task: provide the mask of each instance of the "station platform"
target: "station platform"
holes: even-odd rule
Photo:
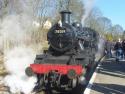
[[[125,60],[124,60],[117,62],[116,63],[115,58],[109,58],[111,59],[107,59],[100,63],[97,68],[92,77],[88,86],[87,87],[87,88],[84,93],[85,94],[125,94]]]

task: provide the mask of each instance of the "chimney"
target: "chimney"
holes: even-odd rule
[[[70,24],[70,20],[71,12],[69,11],[62,11],[60,12],[61,16],[61,19],[62,23],[66,23]]]

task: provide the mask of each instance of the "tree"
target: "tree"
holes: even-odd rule
[[[0,16],[1,20],[8,12],[8,9],[7,8],[9,4],[9,0],[0,0]]]
[[[84,13],[84,5],[81,0],[70,0],[69,6],[69,10],[73,11],[72,12],[72,16],[73,14],[72,20],[76,20],[80,22],[81,22],[82,17]]]
[[[117,24],[113,26],[112,29],[112,34],[115,40],[119,40],[118,39],[123,37],[123,33],[124,31],[122,27],[123,26],[121,26],[118,24]]]
[[[58,19],[59,17],[59,12],[63,10],[68,10],[72,12],[72,20],[74,21],[75,20],[80,22],[82,18],[82,16],[84,13],[84,5],[82,1],[83,0],[57,0],[59,1],[56,0],[56,7],[55,8]]]
[[[125,39],[125,30],[124,30],[122,38]]]
[[[91,28],[95,30],[101,34],[102,37],[103,35],[106,39],[111,40],[113,39],[111,31],[112,31],[112,25],[111,20],[107,18],[102,16],[102,14],[99,9],[96,8],[92,9],[92,10],[87,18],[88,19],[85,19],[84,25]]]
[[[95,8],[93,9],[92,10],[89,15],[85,20],[84,22],[84,26],[89,27],[95,30],[100,33],[100,29],[98,29],[102,26],[99,24],[98,25],[97,19],[100,17],[102,17],[102,14],[99,9]]]
[[[99,17],[97,20],[98,25],[100,25],[99,31],[100,30],[102,32],[107,33],[111,32],[112,25],[111,20],[105,17]]]

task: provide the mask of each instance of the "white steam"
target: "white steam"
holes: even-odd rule
[[[5,67],[9,73],[9,75],[5,77],[4,82],[5,80],[5,85],[6,85],[10,87],[10,92],[15,93],[19,92],[23,92],[23,93],[27,94],[31,93],[35,85],[36,81],[36,77],[30,77],[30,78],[25,75],[25,68],[29,66],[29,65],[33,63],[35,55],[31,49],[22,47],[17,47],[13,49],[9,52],[7,54],[5,57]]]
[[[16,14],[18,15],[9,15],[4,18],[1,24],[1,35],[3,36],[4,42],[4,61],[5,67],[9,74],[9,75],[6,76],[4,80],[6,86],[9,86],[10,90],[11,93],[24,92],[22,93],[28,94],[32,91],[35,85],[36,79],[36,77],[30,77],[30,78],[25,75],[25,68],[27,67],[34,62],[34,59],[35,55],[33,51],[29,46],[33,44],[31,44],[27,46],[26,44],[30,42],[29,41],[31,38],[31,33],[29,32],[32,28],[31,27],[32,19],[31,21],[29,16],[24,14],[20,15]]]
[[[96,61],[98,61],[104,54],[104,49],[105,51],[104,44],[105,46],[105,41],[103,37],[99,37],[98,48],[98,50],[95,57],[96,57],[95,60]]]
[[[15,46],[14,44],[20,44],[24,43],[25,40],[30,37],[30,33],[29,35],[28,30],[29,32],[31,28],[32,30],[31,26],[32,20],[30,20],[30,18],[28,16],[24,15],[9,15],[5,17],[1,24],[1,30],[0,28],[1,34],[3,37],[5,42],[7,41],[12,43],[10,44],[13,44]]]
[[[0,34],[0,55],[2,52],[4,47],[3,46],[3,38]]]
[[[35,85],[36,79],[36,77],[27,77],[25,74],[25,68],[34,62],[35,53],[34,52],[31,48],[33,44],[31,41],[32,41],[32,30],[34,30],[34,28],[32,24],[34,19],[32,13],[32,11],[30,11],[32,6],[32,4],[28,3],[32,0],[28,0],[25,2],[26,0],[11,0],[9,3],[8,8],[7,8],[9,12],[1,19],[0,20],[0,48],[1,46],[0,50],[3,49],[4,49],[4,61],[5,67],[9,74],[5,77],[4,81],[6,86],[9,86],[10,90],[11,93],[15,93],[22,92],[26,94],[30,94],[32,91]],[[31,5],[28,5],[29,4]]]
[[[84,6],[85,10],[85,13],[82,18],[82,23],[84,26],[84,22],[85,20],[89,15],[94,5],[95,1],[96,0],[83,0],[85,4],[85,8]]]

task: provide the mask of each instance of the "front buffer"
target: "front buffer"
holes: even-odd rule
[[[84,82],[84,80],[85,80],[83,75],[84,71],[82,66],[80,65],[74,65],[58,64],[31,64],[30,66],[26,68],[25,72],[27,76],[31,76],[36,75],[38,79],[35,89],[45,90],[49,88],[49,89],[53,89],[67,91],[71,90],[79,84]]]

